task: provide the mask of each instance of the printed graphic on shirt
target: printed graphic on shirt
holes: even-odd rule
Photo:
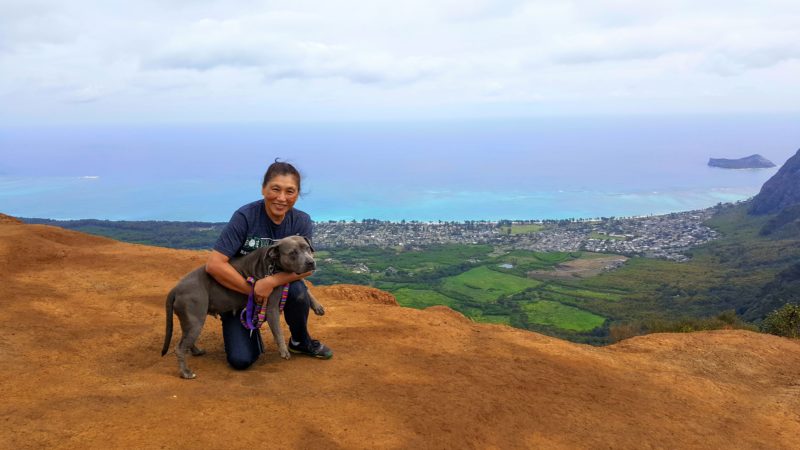
[[[252,236],[246,239],[243,245],[239,251],[239,255],[245,255],[259,248],[269,246],[273,244],[275,240],[268,238],[264,238]]]

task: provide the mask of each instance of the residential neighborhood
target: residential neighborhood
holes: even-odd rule
[[[600,218],[589,220],[561,220],[517,222],[509,221],[426,222],[412,221],[392,222],[370,219],[359,222],[332,221],[315,223],[315,245],[319,248],[378,246],[376,247],[420,247],[438,244],[490,244],[513,249],[525,249],[539,251],[587,251],[628,255],[636,255],[680,261],[688,259],[685,253],[687,249],[710,241],[718,237],[718,233],[703,224],[714,212],[713,208],[655,216],[623,218]],[[535,231],[515,233],[515,228],[530,229],[533,224]]]

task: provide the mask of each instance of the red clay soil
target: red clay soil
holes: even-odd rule
[[[335,350],[335,358],[325,361],[296,356],[287,361],[279,359],[273,343],[251,369],[237,373],[226,365],[218,320],[210,317],[199,342],[209,353],[189,360],[198,379],[180,380],[174,355],[159,356],[164,334],[164,298],[179,277],[205,261],[206,252],[181,251],[127,244],[57,228],[0,222],[0,290],[2,326],[0,330],[0,448],[473,448],[798,448],[800,441],[800,342],[744,331],[648,335],[603,348],[580,345],[500,325],[477,324],[444,307],[416,310],[396,306],[390,295],[363,286],[314,287],[327,315],[309,319],[312,333]]]

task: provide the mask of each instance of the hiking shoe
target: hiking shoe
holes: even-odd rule
[[[317,340],[309,340],[307,344],[305,345],[298,343],[296,345],[294,341],[290,340],[288,348],[291,353],[302,354],[322,359],[328,359],[332,358],[333,354],[332,350]]]

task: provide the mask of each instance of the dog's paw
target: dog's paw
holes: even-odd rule
[[[280,350],[279,348],[279,353],[282,358],[287,360],[291,358],[291,353],[285,348],[281,348]]]
[[[321,316],[325,314],[325,311],[322,305],[315,305],[313,308],[314,311],[316,315]]]
[[[186,371],[181,372],[181,378],[188,379],[194,379],[196,378],[196,374],[188,370]]]

